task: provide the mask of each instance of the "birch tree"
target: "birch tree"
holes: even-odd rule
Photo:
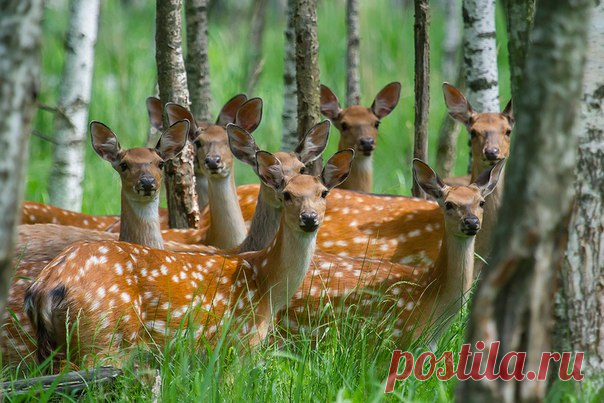
[[[182,4],[180,0],[157,0],[156,15],[156,58],[160,99],[163,106],[168,102],[174,102],[188,107],[189,99],[186,74],[181,45],[181,14]],[[171,228],[193,228],[197,226],[199,219],[198,204],[195,189],[195,183],[193,167],[194,153],[192,145],[187,143],[180,156],[166,162],[164,167],[167,200],[169,213],[169,223]],[[167,117],[164,116],[164,127],[168,127]]]
[[[346,98],[347,106],[355,105],[359,105],[360,101],[360,73],[359,69],[360,61],[360,40],[359,7],[358,0],[347,0],[346,18],[347,40],[347,71]]]
[[[464,22],[463,41],[463,48],[465,76],[468,91],[466,94],[469,102],[480,112],[498,112],[500,108],[499,103],[499,96],[496,39],[495,24],[495,0],[463,0],[463,18]]]
[[[28,143],[33,115],[39,89],[42,4],[42,0],[4,0],[0,17],[0,81],[0,112],[3,116],[0,120],[0,201],[0,280],[0,312],[4,311],[13,272],[12,260],[14,256],[15,230],[20,215],[22,195],[24,187],[28,152]]]
[[[293,151],[298,144],[297,125],[297,97],[296,78],[295,27],[294,22],[297,0],[287,0],[285,36],[284,73],[284,104],[282,118],[283,123],[282,142],[282,149],[286,151]]]
[[[55,144],[53,151],[53,158],[48,187],[48,191],[51,204],[74,211],[81,211],[83,192],[85,146],[87,142],[88,118],[88,110],[91,94],[94,60],[94,50],[97,37],[100,4],[100,0],[71,0],[70,5],[69,27],[65,44],[65,61],[60,90],[60,96],[54,120]]]
[[[584,80],[579,131],[578,159],[575,171],[575,200],[568,232],[568,243],[565,262],[561,274],[558,315],[556,347],[563,351],[578,351],[585,352],[584,370],[586,375],[594,380],[601,379],[604,372],[604,346],[601,341],[604,337],[604,319],[601,314],[604,310],[604,292],[601,280],[604,276],[604,184],[604,91],[604,77],[601,72],[604,61],[604,3],[598,3],[592,12],[589,28],[588,48]],[[598,381],[598,387],[602,387],[602,381]]]
[[[297,101],[297,126],[298,139],[302,139],[308,130],[320,121],[320,84],[318,60],[318,48],[317,21],[316,8],[317,0],[298,0],[294,20],[295,26]],[[319,174],[323,162],[319,157],[309,168],[311,174]]]
[[[469,342],[473,345],[479,341],[484,342],[483,355],[487,357],[495,341],[500,341],[497,369],[503,355],[510,351],[526,352],[523,373],[538,373],[542,353],[551,350],[554,277],[562,265],[566,239],[566,231],[571,205],[577,140],[574,128],[581,92],[584,61],[586,50],[588,18],[592,4],[591,0],[561,0],[541,3],[536,12],[530,52],[527,56],[522,94],[515,104],[516,125],[510,160],[506,169],[506,181],[498,228],[495,235],[492,263],[487,267],[474,299],[469,330]],[[478,381],[459,382],[458,401],[504,401],[508,402],[541,401],[546,394],[547,382],[492,381],[485,379]]]
[[[429,25],[430,21],[428,0],[415,0],[415,7],[414,41],[415,45],[415,124],[414,147],[414,157],[426,161],[428,156],[428,123],[429,101],[429,69],[430,65],[429,50]],[[415,181],[413,181],[412,194],[416,197],[425,197],[425,193]]]

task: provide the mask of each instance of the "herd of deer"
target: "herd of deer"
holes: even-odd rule
[[[514,120],[510,103],[502,113],[476,113],[461,92],[446,83],[442,86],[449,115],[465,125],[470,134],[473,158],[470,178],[442,180],[425,162],[413,160],[413,178],[435,202],[411,197],[371,194],[373,152],[376,146],[379,123],[397,106],[401,85],[393,82],[379,91],[371,107],[351,106],[342,110],[336,96],[326,86],[321,86],[321,111],[340,131],[339,151],[327,160],[319,177],[306,174],[304,166],[320,158],[327,144],[331,123],[326,120],[311,128],[293,152],[271,152],[260,150],[251,134],[261,123],[263,100],[238,94],[224,105],[215,124],[195,120],[186,108],[169,102],[164,109],[157,98],[147,99],[150,122],[163,132],[156,148],[121,149],[117,136],[103,123],[92,121],[90,128],[93,148],[100,157],[108,161],[121,177],[121,217],[84,215],[33,202],[25,202],[14,261],[16,269],[0,331],[1,364],[19,364],[41,359],[68,360],[77,365],[103,356],[117,357],[125,347],[144,342],[162,344],[180,330],[190,331],[198,339],[214,343],[228,323],[248,346],[262,342],[273,325],[296,332],[316,329],[333,319],[336,311],[354,303],[362,316],[381,312],[395,315],[391,332],[396,339],[407,342],[435,324],[444,324],[458,311],[474,279],[475,241],[477,254],[487,257],[501,196],[504,161],[509,152],[509,139]],[[177,156],[188,140],[196,149],[195,174],[198,185],[207,187],[207,208],[201,200],[202,224],[197,230],[166,230],[166,213],[159,206],[163,162]],[[261,181],[260,185],[234,186],[234,157],[251,166]],[[162,113],[166,114],[171,126],[162,129]]]

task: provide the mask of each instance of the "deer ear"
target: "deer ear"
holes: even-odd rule
[[[90,129],[92,146],[95,151],[100,157],[114,165],[119,162],[119,156],[121,149],[117,136],[113,133],[111,129],[102,123],[97,121],[92,121],[90,124]]]
[[[147,97],[146,104],[150,123],[156,130],[162,131],[163,127],[162,105],[160,99],[153,97]]]
[[[337,152],[328,160],[321,174],[321,179],[324,185],[330,190],[344,182],[347,178],[350,172],[351,165],[354,158],[354,149],[346,149]]]
[[[250,133],[254,131],[258,127],[260,123],[262,118],[262,114],[263,102],[261,98],[256,97],[249,100],[244,103],[238,110],[236,115],[235,124]]]
[[[188,120],[181,120],[171,125],[161,136],[155,148],[156,151],[163,160],[170,160],[179,155],[186,143],[190,125]]]
[[[400,82],[393,82],[388,84],[377,94],[371,107],[372,112],[380,119],[381,119],[391,113],[398,103],[400,98],[401,86]]]
[[[259,149],[255,142],[254,138],[244,129],[234,124],[228,124],[226,128],[228,136],[230,149],[234,156],[241,161],[253,167],[256,167],[256,154]]]
[[[320,112],[326,117],[331,120],[337,120],[338,117],[341,111],[338,99],[336,95],[326,86],[321,84],[320,87]]]
[[[247,95],[243,94],[238,94],[225,103],[221,110],[217,119],[216,124],[217,125],[225,127],[229,123],[234,123],[236,118],[238,109],[240,108],[247,99]]]
[[[261,181],[268,186],[277,191],[282,190],[285,185],[285,178],[281,163],[273,154],[265,151],[257,151],[256,154],[257,173]]]
[[[472,120],[476,114],[463,94],[456,88],[448,83],[444,82],[443,85],[443,90],[445,102],[449,115],[466,126],[472,122]]]
[[[504,109],[502,113],[508,120],[511,126],[513,127],[515,122],[515,120],[513,112],[513,105],[512,100],[510,100]]]
[[[198,137],[199,133],[197,127],[196,122],[190,111],[186,108],[178,104],[174,103],[167,103],[165,108],[168,118],[170,126],[179,121],[186,120],[189,122],[189,128],[188,137],[190,141],[194,141]]]
[[[442,199],[443,192],[446,187],[445,183],[440,178],[432,169],[428,164],[419,159],[415,158],[413,161],[413,175],[416,182],[427,194],[438,200]]]
[[[495,165],[484,171],[480,174],[473,184],[477,186],[480,190],[483,197],[487,196],[494,191],[497,185],[504,167],[506,160],[504,159],[496,163]]]
[[[326,120],[317,124],[310,129],[308,131],[303,138],[294,151],[298,156],[301,162],[305,164],[305,165],[315,160],[321,156],[327,145],[330,128],[330,122]]]

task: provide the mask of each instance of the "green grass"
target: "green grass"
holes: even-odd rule
[[[224,346],[210,354],[192,353],[194,346],[185,337],[174,343],[162,354],[154,355],[152,366],[159,369],[163,378],[161,396],[164,401],[251,400],[374,401],[384,400],[427,401],[451,399],[454,382],[441,382],[434,378],[423,383],[412,379],[397,383],[394,394],[385,396],[383,392],[392,350],[398,347],[388,333],[376,334],[374,321],[352,315],[338,320],[317,344],[312,337],[285,337],[281,343],[267,344],[255,351],[238,353]],[[387,83],[398,80],[403,84],[400,105],[382,122],[375,159],[374,192],[409,194],[411,183],[410,165],[413,140],[413,11],[395,6],[395,2],[361,1],[361,103],[369,106],[377,92]],[[139,1],[128,7],[117,1],[105,1],[102,8],[89,119],[103,121],[116,132],[123,147],[137,147],[145,143],[149,125],[144,104],[146,97],[154,94],[156,78],[154,55],[154,2]],[[247,87],[243,76],[249,24],[247,15],[234,13],[212,19],[209,33],[213,110],[216,115],[224,102]],[[253,95],[264,99],[263,121],[255,135],[260,147],[274,151],[279,149],[281,136],[283,45],[284,18],[277,10],[270,10],[263,46],[264,68]],[[341,100],[345,100],[345,34],[344,1],[320,1],[318,13],[321,81],[333,89]],[[63,62],[63,40],[67,27],[67,2],[48,2],[44,12],[43,63],[40,102],[50,106],[56,105]],[[116,173],[87,146],[83,211],[95,214],[119,213],[119,181]],[[445,111],[440,85],[444,80],[453,81],[454,77],[443,77],[440,71],[444,16],[436,7],[432,12],[431,39],[431,100],[429,125],[431,158],[433,164],[436,139]],[[25,199],[48,202],[47,183],[51,160],[51,143],[32,136]],[[139,381],[131,366],[126,366],[124,375],[113,390],[92,390],[83,397],[84,402],[107,398],[118,401],[150,401],[151,389]],[[502,106],[509,98],[507,52],[502,15],[497,17],[501,96]],[[460,351],[465,320],[461,319],[440,339],[438,351]],[[40,133],[52,137],[54,121],[50,112],[39,110],[33,126]],[[460,156],[456,166],[456,174],[463,174],[467,164],[466,132],[459,139]],[[237,163],[237,184],[256,182],[256,178],[249,168]],[[336,151],[338,135],[333,129],[327,155]],[[425,351],[428,347],[417,341],[410,350]],[[14,379],[16,374],[7,369],[1,379]]]

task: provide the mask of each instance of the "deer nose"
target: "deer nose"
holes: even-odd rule
[[[317,229],[319,225],[318,214],[314,211],[305,211],[300,214],[300,226],[303,230],[307,232],[311,232]]]
[[[480,221],[477,217],[472,215],[472,216],[465,217],[462,222],[463,223],[462,230],[466,235],[474,235],[479,231],[480,227]]]
[[[499,155],[499,149],[495,147],[491,148],[487,148],[484,150],[484,154],[487,159],[488,160],[493,161],[498,159]]]
[[[145,191],[149,191],[156,190],[157,186],[157,184],[154,177],[149,175],[143,175],[139,180],[139,184],[141,189]]]
[[[362,148],[364,150],[368,151],[373,150],[375,142],[373,138],[369,137],[370,138],[361,138],[360,141],[359,141]]]
[[[208,169],[210,169],[214,170],[219,168],[219,164],[222,158],[218,155],[207,155],[205,159],[205,164]]]

